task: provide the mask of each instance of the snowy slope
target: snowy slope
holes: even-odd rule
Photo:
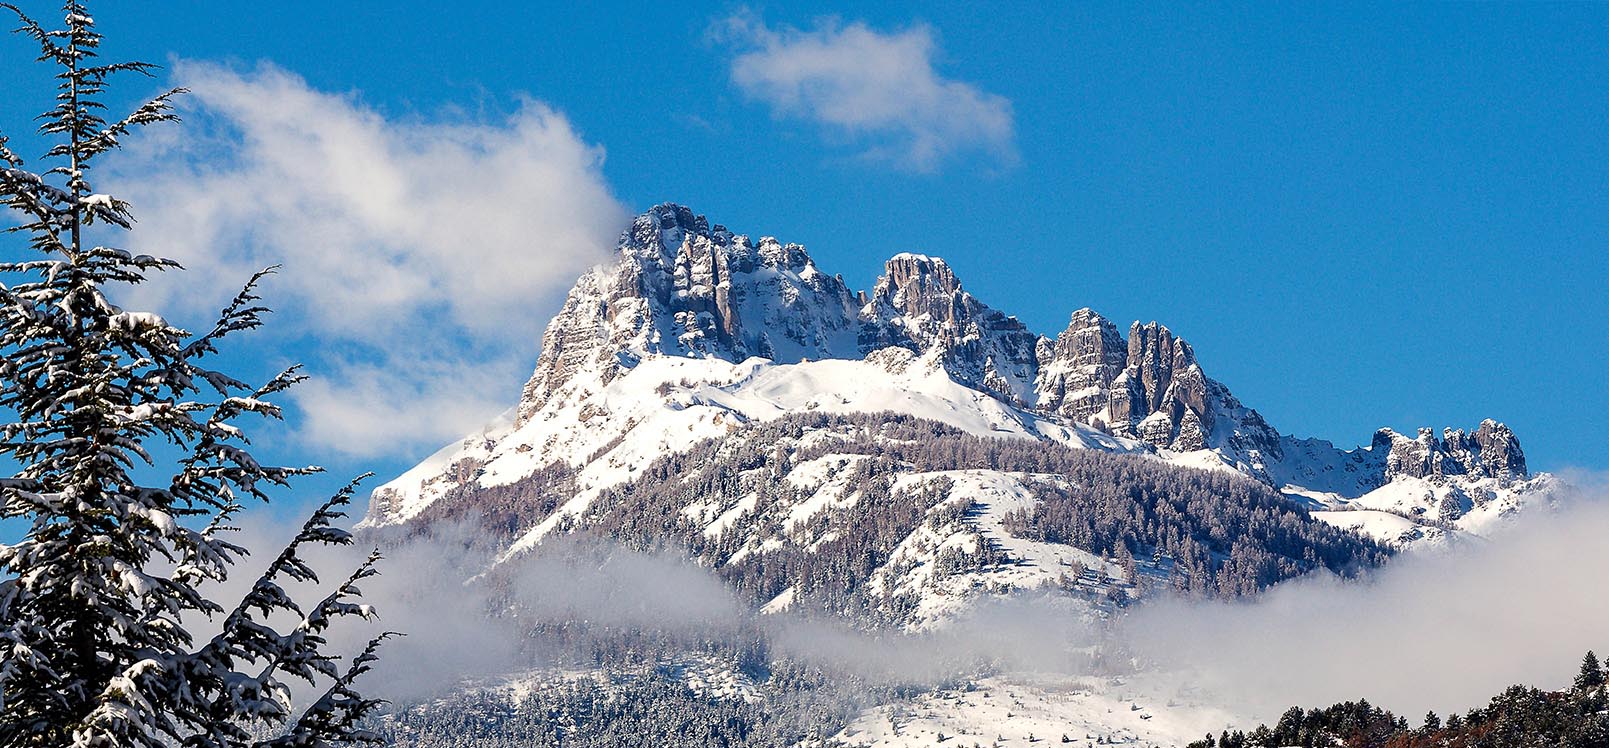
[[[1079,587],[1093,598],[1115,585],[1129,590],[1132,584],[1116,562],[1070,545],[1039,542],[1011,535],[1003,528],[1003,519],[1009,511],[1030,509],[1038,500],[1023,483],[1032,479],[1059,481],[1058,476],[1018,474],[979,470],[908,473],[895,483],[895,491],[925,485],[946,485],[946,500],[928,512],[932,516],[964,501],[975,502],[976,512],[956,522],[941,524],[928,522],[902,541],[888,562],[873,576],[872,589],[892,595],[907,594],[918,600],[908,622],[911,629],[939,628],[990,595],[998,596],[1045,590],[1061,591]],[[974,555],[987,544],[1010,562],[956,574],[942,573],[940,559],[947,549]]]
[[[866,711],[834,737],[844,745],[871,748],[913,748],[940,745],[962,746],[1064,745],[1087,748],[1104,745],[1181,746],[1240,720],[1216,707],[1198,701],[1192,694],[1150,682],[1133,682],[1111,677],[1068,677],[1018,673],[980,680],[963,688],[936,690],[906,703],[887,705]]]
[[[1507,518],[1531,505],[1552,506],[1562,486],[1549,474],[1540,474],[1524,480],[1508,481],[1495,478],[1464,479],[1399,477],[1374,490],[1349,500],[1335,495],[1318,495],[1318,499],[1330,508],[1314,512],[1315,517],[1340,527],[1352,528],[1402,547],[1439,544],[1461,535],[1486,536]]]
[[[755,357],[736,364],[717,358],[660,357],[644,359],[635,368],[575,400],[550,400],[515,427],[506,417],[436,454],[375,492],[365,527],[406,522],[458,483],[470,479],[483,486],[503,485],[525,477],[544,465],[558,461],[579,469],[579,488],[595,490],[626,481],[655,457],[698,440],[722,434],[732,424],[771,419],[792,412],[852,413],[889,411],[934,420],[975,434],[1021,438],[1048,439],[1078,447],[1093,447],[1116,452],[1141,451],[1143,445],[1076,424],[1062,424],[1010,406],[951,380],[934,362],[897,348],[875,352],[863,360],[824,360],[782,365]],[[586,507],[582,500],[569,508],[576,512]]]

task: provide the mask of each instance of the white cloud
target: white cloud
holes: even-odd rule
[[[305,431],[315,444],[357,455],[386,454],[456,438],[506,405],[534,360],[545,309],[584,269],[605,257],[627,216],[601,175],[602,149],[583,141],[562,114],[526,98],[505,118],[388,117],[351,96],[317,91],[296,75],[266,63],[244,71],[208,63],[180,62],[174,68],[175,82],[194,91],[184,99],[184,124],[155,128],[111,165],[113,190],[134,203],[139,222],[131,247],[181,260],[190,270],[173,283],[154,283],[141,300],[168,308],[211,309],[254,269],[274,263],[285,267],[268,287],[270,303],[281,312],[274,327],[289,326],[315,343],[321,359],[308,362],[316,380],[293,395],[306,412]],[[217,291],[211,297],[194,294],[197,286]]]
[[[1531,509],[1489,540],[1470,542],[1445,551],[1403,555],[1360,582],[1319,576],[1283,583],[1249,602],[1192,603],[1174,600],[1139,606],[1122,622],[1128,646],[1167,669],[1194,672],[1184,676],[1256,719],[1269,722],[1288,706],[1319,707],[1360,697],[1414,719],[1430,708],[1443,713],[1477,707],[1515,682],[1550,689],[1567,685],[1585,650],[1609,648],[1609,598],[1599,592],[1609,568],[1609,504],[1589,492],[1556,514]]]
[[[716,37],[732,43],[738,52],[731,64],[731,79],[747,96],[770,104],[777,114],[811,119],[865,148],[865,155],[918,171],[934,171],[952,154],[982,150],[1008,165],[1016,160],[1011,101],[967,83],[944,78],[933,67],[937,46],[932,29],[923,25],[883,34],[860,22],[844,25],[834,20],[822,21],[812,30],[770,26],[744,13],[716,25]]]
[[[534,335],[508,341],[509,350],[489,358],[478,358],[465,354],[412,355],[400,341],[379,364],[337,359],[326,362],[327,376],[315,376],[291,392],[301,412],[300,422],[303,433],[315,443],[358,456],[392,453],[400,446],[437,447],[485,425],[489,418],[510,406],[510,396],[528,375],[537,339]]]

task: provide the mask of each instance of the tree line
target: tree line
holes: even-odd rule
[[[1432,711],[1415,727],[1408,720],[1360,699],[1320,709],[1289,708],[1274,726],[1262,725],[1250,732],[1226,732],[1191,743],[1188,748],[1260,748],[1338,746],[1353,748],[1602,748],[1609,746],[1609,696],[1605,689],[1606,673],[1595,652],[1588,651],[1570,688],[1555,692],[1515,684],[1492,698],[1486,706],[1447,716],[1445,720]]]

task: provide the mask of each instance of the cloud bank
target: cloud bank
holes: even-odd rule
[[[1138,607],[1119,627],[1127,648],[1160,667],[1192,679],[1251,717],[1270,721],[1288,706],[1317,707],[1360,697],[1414,719],[1429,709],[1468,711],[1515,683],[1555,689],[1566,685],[1585,650],[1609,650],[1609,597],[1601,593],[1609,570],[1609,502],[1582,500],[1556,514],[1535,510],[1490,539],[1440,551],[1401,556],[1363,582],[1314,577],[1283,584],[1246,603],[1205,603],[1166,601]]]
[[[172,81],[193,91],[182,99],[183,124],[154,129],[109,164],[108,187],[133,202],[139,222],[130,246],[183,261],[189,272],[155,282],[140,301],[199,314],[215,308],[254,270],[274,263],[285,267],[265,290],[282,317],[270,328],[302,334],[322,358],[308,362],[316,380],[293,394],[312,444],[360,456],[394,453],[399,447],[437,445],[475,428],[504,407],[533,360],[545,309],[585,268],[605,258],[627,216],[601,174],[602,149],[584,141],[561,113],[528,98],[505,116],[391,117],[364,105],[356,96],[317,91],[299,76],[267,63],[243,70],[209,63],[179,61]]]
[[[712,34],[737,52],[730,65],[731,81],[748,97],[768,104],[776,115],[814,121],[834,136],[861,147],[867,157],[919,172],[933,172],[956,153],[981,152],[1008,166],[1016,161],[1012,107],[1008,99],[941,75],[935,67],[938,45],[931,27],[920,25],[884,34],[859,21],[846,25],[828,19],[809,31],[785,26],[772,28],[751,14],[738,14],[716,25]]]

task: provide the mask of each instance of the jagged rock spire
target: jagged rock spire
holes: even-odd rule
[[[1446,428],[1439,439],[1432,428],[1421,428],[1413,439],[1385,427],[1374,435],[1372,450],[1386,455],[1386,480],[1401,476],[1424,478],[1443,476],[1475,476],[1511,479],[1527,477],[1528,473],[1524,455],[1517,438],[1507,426],[1488,418],[1475,431],[1467,433],[1460,429]]]
[[[903,252],[889,259],[862,313],[864,327],[861,338],[863,351],[891,345],[906,347],[921,354],[930,354],[957,381],[984,391],[1014,405],[1030,407],[1035,399],[1034,384],[1038,368],[1036,353],[1038,338],[1018,320],[986,305],[962,288],[960,282],[945,260]]]
[[[1036,390],[1039,394],[1038,405],[1041,409],[1062,415],[1074,421],[1108,428],[1115,418],[1111,407],[1114,385],[1124,390],[1118,400],[1128,403],[1126,380],[1119,382],[1127,368],[1127,343],[1114,324],[1088,307],[1072,313],[1068,327],[1053,340],[1043,339],[1038,347],[1037,356],[1040,366]]]
[[[1155,446],[1185,451],[1224,446],[1222,439],[1241,439],[1244,449],[1257,450],[1262,456],[1278,456],[1278,437],[1255,412],[1245,408],[1222,385],[1205,376],[1190,345],[1156,322],[1132,324],[1125,339],[1111,322],[1088,308],[1074,312],[1067,327],[1054,342],[1046,341],[1040,347],[1040,378],[1036,384],[1041,409],[1127,437],[1141,439]]]

